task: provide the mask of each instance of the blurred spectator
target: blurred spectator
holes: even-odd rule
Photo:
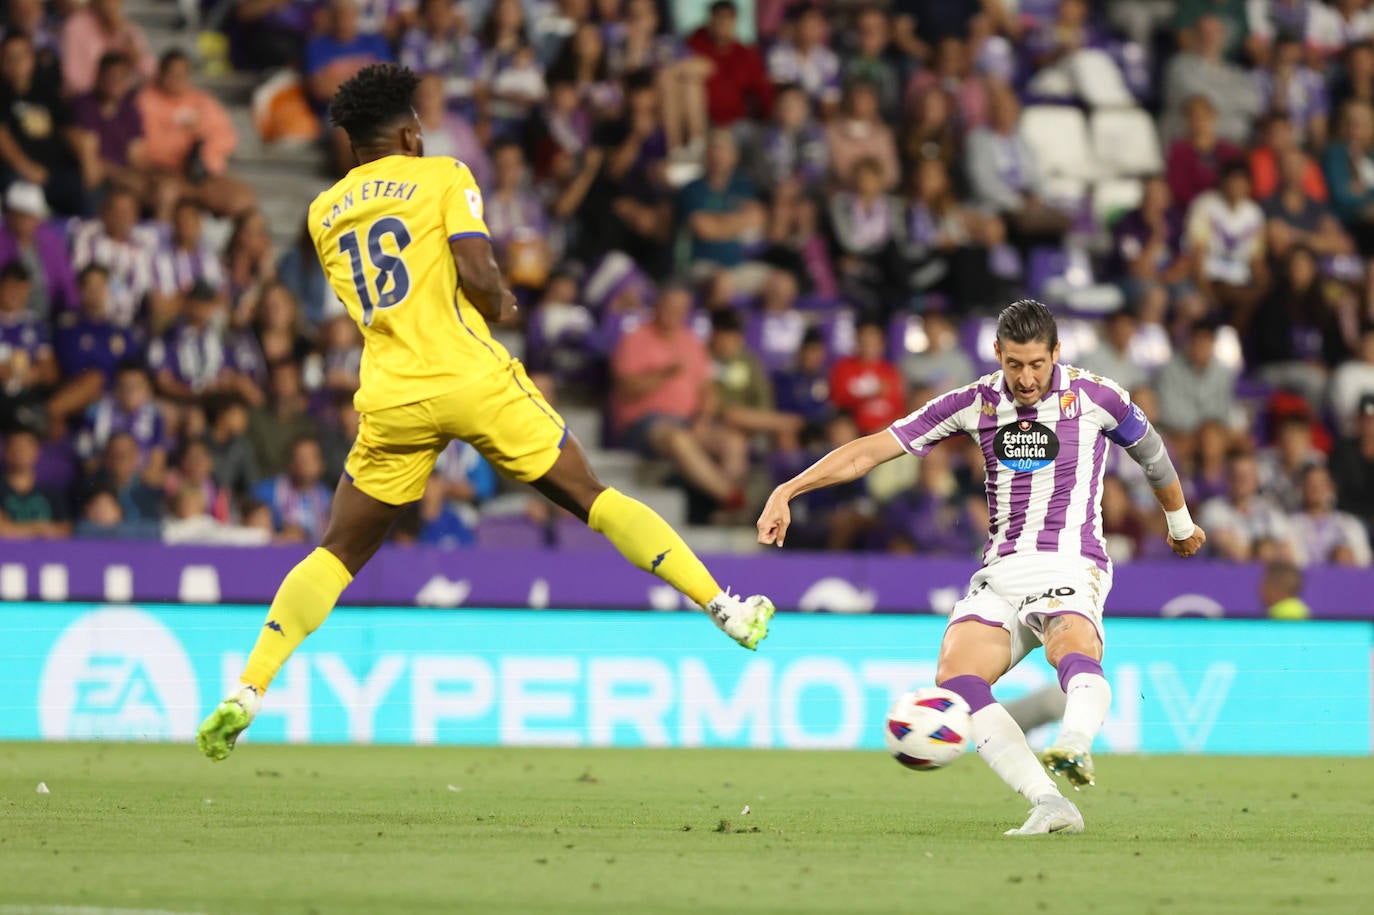
[[[1291,176],[1288,180],[1301,188],[1305,196],[1321,204],[1328,203],[1328,194],[1325,180],[1319,163],[1304,151],[1298,142],[1297,133],[1292,124],[1284,114],[1274,113],[1261,120],[1257,126],[1258,142],[1249,150],[1248,161],[1251,170],[1252,186],[1256,199],[1267,200],[1280,191],[1283,165],[1290,153],[1298,153],[1302,163],[1300,172],[1295,163],[1289,163],[1289,174],[1299,176],[1295,181]]]
[[[297,242],[282,255],[272,271],[276,279],[286,287],[298,302],[307,321],[314,326],[323,323],[326,318],[345,313],[345,308],[329,284],[321,266],[307,227],[303,227],[297,238]]]
[[[1291,530],[1285,515],[1272,501],[1260,494],[1258,465],[1254,455],[1247,452],[1234,452],[1228,459],[1228,487],[1226,495],[1212,498],[1202,505],[1198,523],[1207,531],[1209,548],[1219,556],[1232,562],[1288,560],[1294,559]]]
[[[237,0],[226,26],[230,40],[230,57],[235,68],[251,72],[266,71],[281,67],[298,65],[302,57],[307,39],[312,31],[318,8],[316,4],[299,0]]]
[[[970,556],[982,545],[982,539],[970,517],[966,498],[950,465],[950,456],[955,449],[944,447],[935,449],[920,460],[916,486],[904,490],[885,507],[883,523],[887,537],[887,551]]]
[[[153,263],[158,247],[156,232],[138,225],[139,203],[135,195],[126,189],[113,188],[105,196],[99,218],[81,221],[72,233],[72,264],[79,271],[92,263],[103,267],[109,272],[111,319],[118,325],[128,327],[133,325],[148,298],[154,315],[165,316],[173,309],[175,300],[166,299],[156,292],[153,282]]]
[[[1006,230],[1000,219],[962,204],[957,198],[946,163],[938,158],[921,158],[915,165],[905,214],[903,238],[905,253],[911,272],[908,280],[913,291],[920,293],[941,292],[948,298],[952,309],[964,313],[993,304],[1001,290],[996,280],[997,274],[1007,272],[991,259],[994,253],[1008,255],[1015,261],[1015,254],[1003,245]]]
[[[842,78],[846,84],[865,82],[875,87],[883,120],[888,123],[897,123],[902,91],[900,65],[900,57],[891,46],[892,38],[892,25],[886,10],[876,5],[863,5],[856,14],[852,36],[852,48],[843,61]]]
[[[275,530],[292,542],[317,542],[323,534],[328,522],[332,492],[321,482],[324,466],[319,444],[313,438],[297,438],[290,442],[284,472],[263,480],[254,487],[252,496],[270,507]]]
[[[439,74],[431,73],[422,77],[415,93],[415,110],[425,137],[425,155],[430,156],[445,156],[458,159],[468,166],[479,186],[486,187],[490,185],[492,173],[491,163],[479,137],[468,117],[454,110],[446,104],[443,92],[443,79]]]
[[[627,0],[622,28],[618,38],[608,39],[608,60],[612,76],[624,77],[637,71],[654,73],[658,99],[662,106],[662,119],[668,151],[680,153],[690,159],[699,159],[708,127],[706,85],[712,66],[703,58],[689,54],[678,36],[662,31],[656,0]]]
[[[822,332],[816,328],[809,328],[801,340],[794,366],[773,374],[772,380],[777,408],[783,412],[801,416],[808,424],[817,425],[831,415],[829,378],[826,345]]]
[[[1160,425],[1176,437],[1185,438],[1196,432],[1203,423],[1212,420],[1224,426],[1230,426],[1235,399],[1235,377],[1232,371],[1215,358],[1217,326],[1214,322],[1200,321],[1190,327],[1184,346],[1161,371],[1157,383],[1160,406]]]
[[[0,429],[10,429],[21,426],[40,433],[46,429],[45,400],[59,376],[47,323],[36,318],[28,309],[31,278],[26,268],[16,260],[0,268],[0,392]]]
[[[264,367],[262,354],[255,341],[247,333],[226,328],[224,301],[217,292],[198,280],[182,298],[181,318],[162,336],[153,340],[148,347],[148,365],[155,373],[157,391],[162,397],[184,404],[213,393],[235,392],[252,403],[260,401]]]
[[[1293,562],[1279,561],[1267,563],[1264,568],[1259,591],[1260,600],[1268,618],[1279,620],[1304,620],[1310,618],[1311,610],[1302,599],[1303,571]]]
[[[160,528],[159,523],[152,520],[125,522],[123,509],[116,495],[108,489],[94,489],[86,495],[81,506],[81,516],[77,521],[73,532],[76,537],[102,540],[151,538],[157,535]]]
[[[835,246],[835,263],[841,289],[847,299],[857,304],[868,313],[882,316],[901,303],[908,282],[903,232],[904,216],[901,203],[896,197],[884,192],[884,178],[881,164],[873,157],[857,161],[852,171],[852,191],[841,191],[831,195],[828,215]]]
[[[745,294],[756,291],[762,282],[763,276],[753,265],[746,266],[746,243],[762,236],[766,212],[758,200],[752,182],[738,169],[739,153],[733,137],[727,130],[712,130],[708,141],[705,175],[685,187],[680,194],[679,217],[685,224],[690,238],[690,255],[693,273],[698,276],[704,276],[722,268],[732,271],[736,290]]]
[[[368,65],[392,60],[392,55],[385,39],[376,33],[364,33],[360,27],[360,10],[356,0],[329,0],[326,6],[325,27],[310,40],[305,50],[304,71],[309,81],[310,95],[317,105],[326,105],[336,92],[340,84]]]
[[[174,48],[161,54],[156,77],[138,92],[137,102],[145,131],[144,147],[148,164],[156,171],[161,218],[170,218],[174,201],[189,197],[218,215],[232,216],[252,208],[257,197],[249,185],[227,173],[228,161],[239,141],[224,104],[210,94],[192,85],[190,59],[185,52]]]
[[[66,251],[66,242],[60,225],[47,221],[50,214],[41,187],[30,182],[14,181],[4,192],[4,222],[0,229],[0,264],[17,261],[28,269],[32,281],[28,308],[40,321],[75,306],[78,298],[74,271]]]
[[[98,65],[102,56],[110,52],[122,52],[132,61],[137,72],[147,79],[153,75],[155,64],[143,29],[124,15],[123,0],[90,0],[89,4],[78,8],[68,15],[61,34],[61,61],[64,93],[71,96],[89,92],[96,83]]]
[[[975,366],[960,345],[957,328],[948,315],[931,311],[922,317],[920,342],[925,346],[912,347],[910,338],[906,342],[899,367],[908,389],[928,389],[940,392],[971,383],[977,376]]]
[[[1353,237],[1361,254],[1367,257],[1374,253],[1374,107],[1363,101],[1350,101],[1342,109],[1339,139],[1326,146],[1322,159],[1323,169],[1330,194],[1332,208]]]
[[[238,327],[249,322],[259,299],[268,286],[276,280],[271,231],[266,218],[260,210],[254,209],[240,214],[236,218],[224,256],[231,321]]]
[[[112,433],[105,445],[103,457],[98,470],[88,488],[92,490],[107,490],[113,493],[120,506],[123,522],[155,522],[160,518],[162,499],[160,492],[143,480],[139,444],[131,433],[121,431]]]
[[[772,88],[757,47],[741,43],[738,39],[738,9],[733,0],[717,0],[711,4],[708,21],[688,38],[687,45],[691,52],[709,61],[714,66],[706,83],[707,107],[710,123],[717,126],[729,126],[746,117],[767,117],[772,103]]]
[[[418,537],[420,543],[439,546],[470,546],[476,543],[475,531],[478,521],[477,506],[491,498],[496,492],[498,481],[494,470],[470,444],[455,440],[440,454],[420,506],[421,527]]]
[[[59,492],[48,490],[38,485],[37,470],[40,453],[39,441],[33,433],[25,430],[15,430],[4,436],[3,473],[0,477],[0,539],[64,538],[71,530],[66,501]]]
[[[762,154],[759,160],[759,178],[767,187],[773,187],[792,180],[805,188],[818,186],[830,167],[826,131],[813,119],[807,98],[799,87],[792,85],[779,86],[773,110],[773,120],[762,135]]]
[[[794,8],[789,38],[785,38],[773,44],[767,55],[767,68],[769,76],[775,85],[792,84],[799,86],[824,114],[831,112],[839,100],[841,67],[839,57],[828,44],[829,32],[824,12],[819,6],[807,4]]]
[[[619,85],[612,80],[605,44],[600,27],[591,21],[579,24],[571,37],[567,39],[547,71],[549,80],[571,81],[583,104],[598,118],[608,118],[614,115],[622,100]],[[540,72],[540,93],[530,93],[527,104],[542,101],[544,78]]]
[[[974,202],[1003,215],[1012,236],[1021,240],[1057,239],[1068,229],[1070,221],[1066,215],[1045,202],[1036,154],[1018,132],[1020,105],[1011,89],[1005,86],[995,86],[989,92],[989,126],[971,131],[967,138],[965,166],[969,176]]]
[[[347,316],[339,316],[330,320],[322,329],[320,337],[320,351],[307,359],[306,364],[308,368],[313,365],[317,356],[319,364],[320,383],[312,386],[322,387],[327,391],[342,395],[350,395],[359,388],[363,345],[361,334],[355,322]]]
[[[925,111],[925,96],[934,92],[945,96],[946,107],[953,115],[952,120],[964,131],[970,132],[986,127],[989,119],[990,96],[996,87],[974,70],[968,44],[962,37],[946,36],[938,42],[932,67],[916,69],[906,87],[906,106],[908,110]]]
[[[1354,254],[1354,245],[1329,205],[1310,193],[1305,178],[1312,163],[1300,149],[1294,149],[1283,153],[1280,162],[1280,184],[1273,196],[1263,202],[1263,209],[1266,216],[1266,245],[1271,258],[1283,258],[1292,244],[1306,246],[1322,257]]]
[[[170,235],[160,247],[153,260],[154,285],[161,295],[171,298],[183,295],[199,281],[222,293],[226,285],[225,269],[220,257],[203,238],[203,210],[201,204],[190,198],[183,198],[176,203],[172,214]]]
[[[487,15],[479,35],[483,53],[482,81],[486,91],[478,100],[482,103],[484,116],[489,117],[496,135],[503,138],[514,136],[530,113],[548,94],[543,69],[531,44],[523,6],[519,0],[494,0],[488,8]],[[569,38],[576,27],[576,23],[571,23]],[[576,80],[570,80],[576,96]]]
[[[34,49],[31,39],[25,34],[10,32],[0,42],[0,177],[5,184],[18,178],[42,187],[48,204],[65,216],[83,215],[87,212],[89,191],[101,180],[95,137],[80,128],[56,85],[41,82],[36,78]]]
[[[1188,462],[1180,471],[1185,495],[1190,504],[1199,504],[1225,493],[1227,489],[1228,471],[1228,456],[1230,452],[1230,434],[1223,424],[1214,420],[1203,422],[1197,432],[1195,449]]]
[[[68,418],[84,410],[112,388],[117,370],[130,363],[141,371],[141,347],[133,330],[116,325],[109,317],[108,271],[96,264],[84,268],[80,277],[80,310],[63,314],[58,318],[54,346],[63,383],[49,400],[47,405],[51,432],[61,435]]]
[[[1102,480],[1102,527],[1108,554],[1114,562],[1126,562],[1144,555],[1147,532],[1145,523],[1131,498],[1129,490],[1121,478],[1113,474],[1107,474]]]
[[[240,526],[224,522],[208,513],[206,497],[202,489],[188,482],[178,488],[170,497],[170,517],[162,524],[162,541],[170,546],[181,545],[255,546],[266,544],[271,540],[271,533],[256,528]]]
[[[1332,108],[1340,112],[1350,100],[1374,104],[1374,45],[1365,37],[1350,44],[1343,55],[1342,66],[1338,67],[1331,88]]]
[[[1268,286],[1268,274],[1264,244],[1265,216],[1251,195],[1248,169],[1241,162],[1230,162],[1223,169],[1219,190],[1205,192],[1195,199],[1186,216],[1185,243],[1194,263],[1194,280],[1209,303],[1220,308],[1242,336],[1247,332],[1253,314]]]
[[[476,111],[476,97],[480,87],[481,57],[482,49],[470,29],[465,8],[448,0],[421,0],[417,22],[403,35],[399,50],[399,62],[421,76],[433,74],[439,77],[440,98],[470,121]]]
[[[1284,114],[1293,125],[1300,141],[1315,148],[1322,148],[1327,138],[1329,99],[1324,76],[1303,64],[1304,49],[1301,41],[1295,37],[1281,33],[1273,49],[1269,67],[1256,67],[1253,73],[1256,89],[1260,97],[1260,110]]]
[[[247,428],[247,437],[252,446],[256,465],[263,476],[274,476],[286,467],[293,442],[303,439],[319,439],[319,423],[308,413],[308,402],[303,391],[299,365],[289,360],[280,360],[269,367],[266,403],[254,408],[250,415]]]
[[[1139,323],[1134,313],[1127,309],[1121,309],[1107,316],[1099,329],[1097,346],[1081,358],[1083,366],[1100,375],[1111,379],[1128,391],[1136,390],[1147,382],[1146,371],[1130,350]]]
[[[834,183],[851,190],[856,187],[858,163],[871,159],[877,166],[881,189],[886,191],[896,187],[901,176],[895,139],[891,128],[882,122],[876,88],[870,84],[856,81],[846,89],[843,113],[830,121],[826,128],[826,140],[830,157],[830,169]]]
[[[1249,351],[1251,368],[1268,383],[1300,392],[1312,403],[1321,403],[1327,382],[1327,365],[1336,363],[1348,353],[1339,312],[1339,287],[1321,277],[1319,261],[1314,251],[1304,246],[1290,247],[1281,264],[1277,283],[1258,310],[1252,331]]]
[[[186,487],[195,488],[202,498],[204,509],[216,522],[226,523],[233,520],[234,510],[232,492],[216,483],[213,456],[208,444],[202,439],[191,439],[183,444],[166,481],[165,488],[170,498]]]
[[[90,408],[76,440],[76,453],[88,461],[98,461],[115,435],[129,435],[137,448],[137,456],[143,479],[151,485],[159,485],[162,481],[171,444],[161,409],[153,398],[153,388],[146,369],[139,363],[129,363],[120,367],[116,374],[112,392],[105,395]]]
[[[1300,414],[1288,414],[1275,421],[1271,445],[1258,454],[1261,485],[1261,491],[1286,512],[1297,512],[1302,504],[1301,481],[1309,467],[1326,465],[1326,458],[1313,444],[1310,418]]]
[[[249,424],[249,407],[242,398],[229,394],[206,398],[207,429],[203,438],[211,457],[213,478],[216,486],[238,496],[246,494],[253,483],[261,478],[255,456],[247,435]]]
[[[353,393],[357,390],[355,385],[346,391],[326,388],[323,406],[318,408],[316,412],[320,428],[319,439],[326,466],[325,480],[336,480],[344,474],[348,456],[359,432],[360,417],[353,403]]]
[[[767,238],[769,245],[767,252],[772,262],[791,272],[799,288],[803,288],[810,294],[827,300],[835,297],[838,291],[827,242],[821,231],[821,219],[817,202],[805,194],[795,182],[785,182],[774,189],[771,208],[768,215]]]
[[[726,427],[749,436],[760,434],[768,436],[770,449],[774,451],[791,451],[799,448],[799,437],[804,421],[801,415],[782,412],[777,409],[770,380],[759,358],[747,349],[741,320],[734,310],[722,310],[713,315],[709,350],[714,363],[715,395],[719,406],[721,423]]]
[[[258,302],[253,324],[253,331],[264,360],[269,365],[288,360],[301,364],[312,350],[312,343],[305,331],[306,323],[290,290],[280,283],[274,283],[267,286]]]
[[[0,33],[7,34],[14,32],[28,35],[33,43],[37,60],[36,71],[41,81],[60,84],[61,80],[60,61],[60,21],[55,10],[50,11],[48,7],[66,6],[66,4],[48,4],[41,0],[8,0],[4,10]]]
[[[1329,563],[1344,566],[1367,567],[1371,564],[1371,548],[1368,534],[1361,521],[1351,514],[1336,510],[1336,490],[1330,473],[1324,465],[1312,465],[1303,472],[1300,486],[1301,510],[1290,519],[1299,563],[1305,565]]]
[[[1221,172],[1224,166],[1244,159],[1244,152],[1236,143],[1218,137],[1216,108],[1206,95],[1194,95],[1184,102],[1183,112],[1186,134],[1169,145],[1167,159],[1167,176],[1173,204],[1185,211],[1199,195],[1218,186]]]
[[[1338,504],[1341,509],[1354,515],[1364,523],[1367,531],[1374,537],[1374,392],[1361,397],[1353,418],[1354,426],[1352,434],[1339,440],[1333,451],[1330,466],[1338,494]]]
[[[724,436],[712,421],[715,408],[710,359],[705,347],[687,325],[691,304],[690,294],[682,287],[670,285],[660,290],[652,319],[619,339],[611,363],[612,380],[611,414],[615,432],[622,445],[642,453],[668,459],[690,484],[730,510],[740,508],[745,500],[742,485],[747,465],[747,443],[738,436]]]
[[[1183,110],[1187,100],[1196,95],[1204,95],[1211,100],[1218,116],[1217,133],[1220,138],[1243,143],[1249,135],[1251,122],[1260,111],[1260,98],[1248,73],[1225,57],[1228,38],[1226,24],[1215,15],[1204,15],[1195,22],[1196,37],[1190,48],[1174,55],[1165,67],[1163,93],[1164,106],[1162,134],[1167,138],[1180,135]]]
[[[1374,321],[1363,325],[1354,357],[1340,364],[1332,375],[1330,390],[1330,408],[1338,430],[1345,435],[1354,435],[1358,424],[1356,419],[1363,407],[1366,398],[1374,395]]]
[[[852,414],[860,433],[866,435],[885,428],[905,414],[905,396],[901,374],[886,358],[886,336],[883,324],[874,320],[861,321],[856,329],[854,354],[839,358],[831,369],[830,383],[832,403],[835,408]]]
[[[150,204],[156,201],[156,189],[147,170],[148,165],[144,123],[134,88],[135,71],[131,59],[123,52],[111,51],[100,57],[95,85],[91,91],[75,97],[71,102],[75,124],[95,138],[100,169],[105,180],[133,191]]]
[[[506,142],[498,145],[491,154],[496,179],[484,196],[485,220],[490,233],[494,252],[505,276],[513,286],[534,289],[543,288],[558,252],[551,245],[553,230],[541,201],[532,191],[522,148],[514,143]]]
[[[956,168],[961,167],[964,157],[963,142],[964,136],[947,95],[940,91],[925,91],[914,102],[914,109],[905,120],[906,128],[901,139],[901,154],[908,163],[923,160],[933,160],[945,163],[955,163]]]

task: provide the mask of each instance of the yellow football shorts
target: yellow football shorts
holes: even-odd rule
[[[441,396],[361,415],[358,435],[346,461],[345,472],[360,491],[386,504],[400,505],[420,500],[438,456],[455,437],[471,444],[502,474],[525,483],[541,478],[555,464],[567,435],[566,423],[531,382],[521,362],[513,359],[505,369],[480,377]]]

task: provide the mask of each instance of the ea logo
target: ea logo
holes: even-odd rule
[[[134,608],[95,610],[75,620],[56,640],[42,670],[38,696],[40,733],[44,739],[118,738],[139,740],[182,739],[194,731],[198,718],[199,692],[190,660],[178,639],[152,615]]]

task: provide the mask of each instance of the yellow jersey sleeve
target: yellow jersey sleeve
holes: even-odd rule
[[[450,242],[459,238],[477,236],[490,238],[490,233],[484,221],[484,204],[481,192],[469,168],[459,160],[452,160],[456,167],[454,179],[448,184],[441,203],[445,231]]]

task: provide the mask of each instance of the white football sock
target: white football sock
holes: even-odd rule
[[[1068,682],[1066,691],[1067,699],[1060,730],[1054,745],[1066,747],[1085,753],[1090,751],[1094,739],[1105,721],[1111,702],[1111,688],[1104,677],[1095,673],[1080,672],[1073,675]]]
[[[1061,796],[1050,776],[1029,748],[1024,735],[1014,720],[1002,705],[994,703],[972,713],[974,744],[979,754],[1004,782],[1034,804],[1047,795]]]

